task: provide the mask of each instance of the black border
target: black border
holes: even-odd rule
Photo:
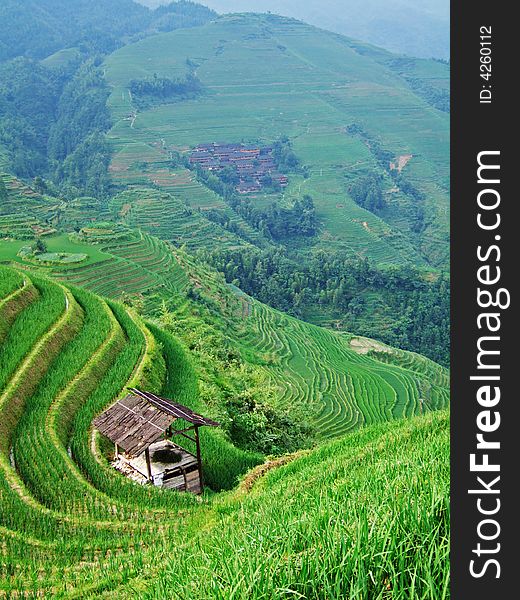
[[[520,109],[513,90],[518,69],[513,66],[518,53],[515,46],[520,37],[516,30],[516,20],[513,16],[514,3],[452,0],[451,12],[451,285],[452,289],[451,422],[452,449],[451,458],[451,591],[453,600],[499,600],[520,597],[519,583],[520,566],[516,566],[518,523],[517,507],[520,503],[514,491],[520,481],[520,470],[516,464],[520,447],[519,396],[514,378],[515,370],[520,373],[520,346],[516,347],[518,332],[518,320],[515,314],[516,302],[513,286],[520,271],[516,258],[519,254],[520,231],[515,209],[520,205],[520,193],[512,186],[520,170],[520,152],[509,150],[519,130],[515,112]],[[512,296],[511,307],[501,313],[501,402],[500,451],[495,451],[501,464],[501,509],[497,516],[501,525],[499,561],[501,566],[500,579],[495,579],[495,569],[489,569],[484,577],[476,579],[469,573],[469,561],[476,556],[471,553],[478,541],[476,528],[480,519],[475,496],[468,495],[468,489],[474,488],[475,476],[469,469],[469,454],[476,451],[476,417],[479,409],[475,396],[478,385],[468,379],[476,373],[477,307],[476,295],[478,262],[475,250],[479,244],[488,246],[497,232],[501,235],[501,286],[510,289]],[[476,220],[477,210],[476,197],[481,186],[477,184],[477,154],[484,150],[500,150],[501,182],[498,187],[501,197],[501,230],[490,234],[479,230]],[[485,81],[480,78],[480,26],[492,26],[492,104],[480,104],[479,93]]]

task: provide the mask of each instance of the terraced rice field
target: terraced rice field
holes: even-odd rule
[[[173,544],[182,530],[181,514],[199,504],[190,494],[180,495],[134,484],[114,471],[108,464],[91,429],[92,418],[121,393],[125,386],[138,385],[176,395],[197,409],[196,379],[183,352],[171,337],[160,331],[160,345],[142,320],[113,303],[102,300],[81,289],[70,288],[35,276],[0,267],[0,335],[2,344],[0,358],[0,526],[2,543],[0,557],[0,595],[16,595],[88,597],[111,589],[138,575],[144,561],[154,564],[166,540]],[[230,487],[240,472],[258,463],[260,458],[234,449],[217,431],[206,445],[208,479]]]
[[[108,447],[91,428],[92,418],[133,385],[171,396],[205,414],[212,413],[198,398],[198,376],[182,346],[170,335],[113,302],[36,275],[0,266],[0,597],[112,598],[166,599],[175,594],[197,600],[247,597],[257,600],[295,595],[314,598],[325,589],[328,598],[386,598],[390,588],[394,599],[419,598],[448,599],[449,566],[448,417],[436,411],[422,417],[378,424],[333,442],[258,466],[264,457],[235,448],[218,428],[204,433],[202,440],[205,479],[214,490],[232,489],[239,475],[249,472],[241,485],[232,492],[208,493],[202,498],[134,483],[109,466]],[[239,342],[262,354],[285,385],[284,403],[300,403],[317,413],[324,435],[336,435],[358,425],[423,412],[442,404],[446,373],[427,359],[389,349],[365,338],[353,340],[300,323],[254,303],[250,318],[260,326]],[[422,408],[417,394],[430,400]]]
[[[120,299],[123,295],[143,297],[146,311],[154,298],[174,302],[176,318],[181,320],[198,310],[197,305],[187,298],[189,287],[201,288],[220,308],[221,316],[210,316],[211,326],[223,332],[234,345],[238,344],[247,363],[250,357],[262,365],[278,391],[276,400],[284,407],[302,407],[324,437],[336,436],[361,426],[406,416],[418,415],[447,406],[449,399],[448,371],[421,356],[387,347],[375,342],[367,347],[349,335],[337,333],[293,319],[242,294],[238,296],[210,269],[204,268],[186,254],[175,250],[166,242],[145,233],[122,228],[121,232],[106,236],[97,236],[92,228],[93,244],[87,244],[88,234],[83,241],[83,248],[88,254],[90,246],[102,259],[86,264],[53,267],[41,270],[54,278],[114,299]],[[127,192],[143,216],[150,201],[148,196],[140,203],[140,191]],[[153,199],[169,201],[170,197],[157,192]],[[155,218],[152,210],[148,218]],[[157,202],[158,215],[161,204]]]
[[[231,232],[221,226],[206,219],[203,214],[196,209],[202,206],[192,207],[188,201],[189,189],[185,190],[186,198],[145,188],[138,188],[119,194],[112,202],[112,206],[125,223],[180,246],[185,244],[190,251],[195,251],[202,248],[237,248],[247,246],[252,242],[259,239],[260,235],[235,214],[220,200],[220,206],[217,202],[217,197],[212,198],[216,205],[224,214],[231,213],[233,220],[243,233],[243,238]],[[197,184],[196,189],[206,190]]]
[[[114,52],[106,61],[106,76],[112,92],[109,102],[116,123],[109,135],[116,151],[112,168],[114,176],[126,178],[129,174],[173,191],[183,177],[167,167],[168,151],[186,151],[200,143],[254,141],[269,143],[283,135],[290,137],[297,156],[308,167],[310,176],[306,179],[292,175],[286,197],[297,197],[307,192],[313,196],[322,226],[319,243],[324,247],[342,249],[356,256],[367,256],[379,263],[446,265],[448,254],[449,196],[449,117],[418,96],[391,66],[394,55],[314,28],[292,20],[268,16],[227,15],[199,28],[197,36],[186,30],[152,36]],[[403,194],[389,197],[393,216],[375,215],[359,207],[349,196],[348,187],[363,170],[384,172],[364,140],[348,133],[346,128],[354,123],[395,157],[412,155],[402,172],[426,197],[427,229],[418,237],[410,232],[410,218],[402,208]],[[187,56],[198,65],[197,72],[206,92],[196,99],[157,106],[138,112],[128,91],[129,80],[151,76],[184,77]],[[425,60],[415,76],[441,86],[450,78],[447,66]],[[414,203],[407,197],[407,208]]]
[[[0,239],[13,239],[24,240],[31,239],[38,235],[46,235],[55,231],[54,226],[48,222],[55,212],[57,200],[44,198],[27,185],[15,177],[0,171],[0,179],[3,183],[7,192],[7,197],[3,198],[0,204]]]
[[[219,247],[243,245],[245,241],[264,247],[267,243],[259,232],[251,226],[228,206],[221,197],[199,182],[191,171],[183,168],[172,169],[167,167],[162,167],[143,178],[138,165],[137,170],[125,173],[125,183],[131,186],[130,190],[122,193],[112,201],[112,205],[124,222],[143,229],[162,238],[178,244],[186,243],[189,248],[197,249],[202,239],[206,245],[207,235]],[[240,236],[225,230],[220,226],[208,220],[203,213],[209,210],[216,210],[234,225]],[[144,186],[151,184],[166,192],[162,194]]]
[[[110,258],[90,266],[81,266],[64,269],[54,268],[51,272],[53,277],[112,298],[120,298],[122,294],[160,297],[168,301],[176,297],[176,317],[182,320],[193,311],[196,306],[185,297],[189,285],[202,288],[221,306],[221,318],[211,317],[211,325],[220,330],[241,348],[246,360],[251,356],[263,366],[278,391],[277,400],[283,407],[303,407],[323,437],[336,436],[361,426],[406,416],[418,415],[448,406],[449,400],[449,375],[446,369],[419,355],[395,349],[370,340],[364,346],[363,339],[317,327],[285,315],[243,294],[238,296],[209,269],[204,269],[185,254],[178,252],[153,236],[129,231],[127,237],[117,237],[103,244],[102,249]]]
[[[166,243],[145,233],[128,231],[126,235],[110,237],[99,245],[106,259],[90,265],[62,269],[58,267],[50,270],[49,274],[56,278],[87,289],[98,294],[113,298],[119,298],[123,293],[132,294],[146,294],[149,290],[179,293],[186,287],[188,279]]]
[[[449,377],[446,369],[421,356],[388,347],[370,340],[371,345],[366,353],[357,343],[358,339],[348,335],[340,335],[328,330],[302,322],[277,312],[251,299],[251,316],[244,326],[242,342],[262,356],[268,364],[266,368],[279,388],[280,403],[286,407],[299,406],[311,417],[324,437],[338,436],[358,427],[406,416],[418,415],[448,406],[449,400]]]

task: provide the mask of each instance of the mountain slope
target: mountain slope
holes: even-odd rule
[[[106,446],[91,433],[91,419],[128,385],[138,385],[167,393],[197,408],[196,378],[188,355],[171,336],[142,321],[135,313],[78,289],[68,288],[33,275],[1,267],[0,314],[0,534],[2,541],[0,593],[61,597],[158,598],[172,597],[223,598],[233,593],[259,599],[297,593],[309,597],[386,598],[407,598],[412,587],[417,598],[448,598],[449,417],[443,412],[371,427],[311,450],[270,462],[250,472],[240,487],[231,492],[197,498],[131,482],[108,465]],[[214,488],[232,486],[238,475],[262,461],[260,456],[238,450],[217,430],[206,434],[202,440],[206,479]]]
[[[305,416],[319,437],[338,435],[362,425],[446,407],[449,395],[447,370],[419,355],[395,349],[384,344],[345,333],[338,333],[294,319],[257,301],[224,282],[222,276],[194,260],[189,254],[153,237],[117,224],[93,224],[74,234],[48,237],[47,248],[59,256],[60,251],[87,257],[78,264],[40,261],[24,257],[20,250],[29,242],[15,240],[0,242],[0,256],[16,264],[48,274],[59,279],[117,299],[138,300],[141,312],[159,319],[192,349],[206,381],[205,401],[225,403],[229,367],[227,358],[219,359],[213,348],[223,344],[271,383],[264,391],[278,410]],[[221,374],[215,379],[207,362],[221,365]],[[208,230],[202,230],[198,239],[208,241]],[[197,231],[193,220],[190,226],[196,236]]]
[[[324,446],[286,465],[272,470],[254,486],[249,496],[243,493],[216,503],[217,521],[193,539],[184,552],[174,554],[149,592],[143,577],[140,581],[145,599],[166,597],[173,589],[182,597],[201,599],[237,597],[258,599],[290,597],[340,599],[447,599],[449,594],[449,421],[445,412],[422,418],[367,429]],[[252,475],[242,488],[248,490]]]
[[[131,311],[79,289],[65,287],[34,275],[0,267],[0,509],[0,534],[2,541],[0,593],[19,595],[127,598],[132,597],[167,598],[174,594],[195,598],[223,598],[233,592],[254,598],[283,596],[289,591],[309,597],[355,597],[405,598],[413,585],[418,598],[447,598],[448,566],[448,417],[443,413],[378,425],[312,450],[271,462],[251,473],[236,491],[196,498],[133,483],[108,466],[106,448],[91,432],[91,419],[128,385],[138,385],[166,393],[197,408],[196,378],[189,356],[171,336],[144,322]],[[263,459],[232,446],[219,430],[202,438],[206,478],[214,488],[232,486],[237,476]]]
[[[307,0],[303,3],[296,0],[205,0],[205,4],[220,13],[251,12],[270,12],[299,19],[322,28],[369,42],[398,53],[427,58],[435,57],[445,59],[449,58],[449,5],[448,1],[430,0],[393,0],[387,3],[376,0]],[[169,0],[138,0],[141,4],[152,7],[167,4]]]
[[[175,7],[168,11],[162,9],[156,13],[131,0],[111,0],[107,2],[96,0],[48,0],[44,2],[33,0],[3,0],[0,10],[0,61],[20,56],[42,59],[61,49],[82,45],[101,48],[120,45],[120,39],[154,27],[164,30],[173,28],[177,17]],[[198,14],[200,25],[213,14],[210,10],[197,5],[191,5],[193,15]],[[178,15],[177,26],[183,22],[182,15]],[[174,16],[164,19],[166,12],[170,12]],[[187,3],[181,2],[181,12]]]
[[[312,195],[321,227],[318,238],[309,244],[358,256],[367,256],[379,264],[448,265],[448,203],[449,181],[448,114],[439,109],[448,80],[448,66],[432,61],[403,61],[388,53],[306,25],[296,21],[270,15],[234,15],[221,18],[200,28],[157,35],[115,51],[106,61],[106,77],[112,91],[109,103],[115,123],[109,135],[114,151],[112,172],[124,173],[126,182],[142,182],[146,172],[168,171],[171,151],[185,152],[200,143],[254,141],[268,144],[285,135],[290,139],[295,154],[307,168],[308,177],[291,173],[282,201],[288,205],[304,194]],[[130,81],[155,77],[182,78],[193,68],[203,87],[203,93],[195,98],[138,108],[129,91]],[[358,206],[351,196],[351,187],[370,172],[381,178],[387,208],[375,213]],[[152,148],[156,156],[129,165],[127,154],[138,146]],[[273,196],[259,194],[253,201],[258,208],[270,204]],[[160,187],[165,177],[155,179]]]

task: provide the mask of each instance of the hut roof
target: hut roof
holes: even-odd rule
[[[180,418],[196,426],[218,426],[218,423],[194,412],[189,408],[165,398],[160,397],[152,393],[130,388],[131,394],[116,402],[96,418],[93,423],[96,428],[115,443],[130,457],[136,457],[161,436],[176,419]]]

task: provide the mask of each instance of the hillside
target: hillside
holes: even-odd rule
[[[120,45],[122,39],[145,31],[166,30],[186,25],[186,2],[181,2],[170,10],[161,9],[155,12],[131,0],[111,0],[107,2],[99,0],[48,0],[44,2],[33,0],[3,0],[0,10],[0,61],[20,56],[42,59],[68,48],[72,48],[93,46],[98,51],[107,47],[115,48]],[[197,14],[199,25],[214,13],[210,10],[189,2],[193,14]]]
[[[220,18],[209,24],[214,15],[196,3],[180,2],[153,12],[135,8],[146,17],[135,36],[111,20],[118,2],[106,6],[106,19],[101,24],[102,5],[86,13],[83,0],[77,0],[73,20],[51,13],[69,32],[57,35],[64,47],[41,60],[19,57],[0,64],[0,78],[10,83],[0,88],[0,161],[9,209],[0,208],[6,223],[30,223],[34,216],[18,214],[26,199],[12,207],[14,190],[30,185],[25,198],[48,197],[46,219],[66,221],[67,231],[92,219],[123,222],[185,249],[224,274],[228,283],[274,308],[317,325],[375,338],[449,366],[448,184],[447,148],[449,111],[448,66],[437,61],[409,59],[282,17],[246,15]],[[195,162],[193,149],[229,143],[237,156],[250,152],[257,157],[241,163],[242,173],[258,171],[254,182],[225,167],[218,175]],[[89,43],[70,46],[69,34],[88,36]],[[26,18],[50,23],[43,12],[31,11]],[[109,37],[93,34],[90,26],[112,32]],[[32,56],[31,43],[25,39],[25,56]],[[28,7],[19,3],[17,14],[21,19]],[[42,40],[55,40],[48,32]]]
[[[88,221],[86,208],[70,206],[59,208],[51,204],[46,208],[42,199],[34,199],[34,208],[24,222],[6,214],[3,218],[15,237],[0,242],[0,260],[50,275],[55,278],[137,306],[141,313],[157,319],[183,340],[196,356],[207,387],[205,401],[224,403],[225,389],[244,386],[239,382],[245,375],[231,368],[227,358],[219,358],[213,347],[224,344],[231,356],[236,355],[253,369],[248,385],[262,393],[262,379],[269,381],[271,390],[263,389],[277,410],[305,416],[319,437],[337,435],[362,425],[445,407],[449,398],[447,370],[420,355],[396,349],[379,342],[314,326],[286,315],[265,305],[226,283],[221,275],[196,260],[188,253],[150,235],[122,224],[93,222],[72,233],[57,232],[44,236],[47,255],[26,254],[37,227],[44,228],[46,220],[59,213],[60,226],[65,228],[67,220],[76,223],[78,211]],[[206,221],[204,228],[198,212],[183,215],[186,222],[179,221],[179,214],[169,209],[173,225],[187,227],[192,236],[187,246],[192,249],[207,243],[224,243],[225,231]],[[153,222],[153,212],[147,209],[146,218]],[[220,369],[217,377],[212,371],[218,363]],[[34,217],[42,215],[40,223]],[[145,198],[142,191],[137,197]]]
[[[384,597],[390,589],[394,598],[403,598],[413,584],[419,597],[447,598],[448,542],[447,538],[448,498],[448,419],[444,413],[373,427],[299,455],[287,465],[273,463],[267,477],[253,471],[236,491],[197,498],[133,484],[108,466],[104,444],[91,435],[90,420],[128,385],[138,385],[172,395],[195,408],[200,406],[196,378],[189,356],[176,340],[118,304],[28,273],[1,267],[0,334],[2,341],[0,368],[0,527],[2,542],[0,589],[2,593],[62,597],[169,597],[175,588],[180,597],[205,598],[229,597],[232,589],[240,597],[281,597],[289,588],[310,598],[327,588],[329,597]],[[262,460],[261,456],[237,449],[219,429],[203,437],[206,478],[215,489],[233,486],[236,477]],[[297,523],[286,536],[281,529],[280,514]],[[408,501],[411,493],[418,505]],[[365,577],[368,567],[373,578]]]
[[[220,13],[249,12],[270,12],[299,19],[313,25],[358,39],[364,40],[397,53],[428,58],[434,57],[445,59],[449,59],[449,2],[434,0],[394,0],[390,3],[377,0],[307,0],[303,2],[296,0],[205,0],[204,4]],[[141,4],[152,7],[167,4],[169,0],[138,0]]]
[[[151,10],[129,0],[5,0],[0,11],[0,597],[225,600],[304,598],[319,600],[446,600],[449,596],[449,167],[448,162],[449,66],[441,61],[412,59],[281,16],[249,14],[219,16],[200,4],[182,0]],[[142,406],[117,404],[119,438],[95,418],[130,390]],[[121,455],[129,436],[144,467],[130,475]],[[174,437],[182,448],[148,450],[159,433]]]
[[[109,104],[114,124],[108,135],[113,151],[111,173],[120,181],[141,183],[145,180],[175,193],[175,184],[186,176],[171,170],[173,153],[186,157],[191,147],[212,142],[271,144],[285,136],[304,170],[288,172],[289,184],[280,194],[256,193],[250,200],[258,210],[277,199],[287,207],[305,194],[313,198],[320,227],[317,237],[300,241],[286,240],[287,251],[301,257],[312,248],[369,258],[378,264],[389,264],[446,267],[448,262],[449,118],[447,111],[449,68],[441,62],[404,58],[289,19],[270,15],[233,15],[220,18],[201,27],[157,35],[124,47],[110,55],[105,62],[106,81],[111,89]],[[168,98],[138,97],[136,89],[153,89],[153,81],[181,80],[191,74],[200,82],[201,90],[191,97]],[[381,208],[369,210],[353,197],[353,186],[369,177],[376,178],[382,196]]]

